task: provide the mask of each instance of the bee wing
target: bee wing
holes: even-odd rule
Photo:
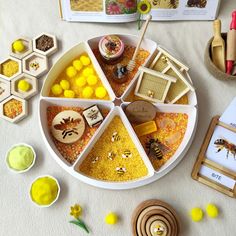
[[[55,127],[54,128],[57,130],[64,130],[65,129],[64,124],[57,124],[53,126]]]

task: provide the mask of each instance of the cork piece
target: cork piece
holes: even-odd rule
[[[100,124],[103,120],[104,119],[101,112],[100,111],[100,110],[97,105],[93,105],[93,106],[87,108],[83,111],[83,115],[89,126],[92,127]]]
[[[179,221],[175,212],[172,207],[165,203],[159,200],[148,200],[141,203],[135,210],[132,217],[132,226],[133,236],[159,236],[157,235],[166,236],[178,236],[180,231]]]
[[[150,122],[146,122],[135,126],[134,129],[138,137],[146,135],[154,132],[157,131],[157,127],[155,121],[148,121]]]
[[[82,136],[85,130],[85,123],[83,118],[79,113],[72,110],[65,110],[67,111],[63,111],[56,115],[52,122],[51,131],[53,136],[59,141],[63,143],[73,143],[80,139]]]
[[[125,113],[128,118],[130,122],[135,123],[142,123],[150,121],[154,119],[156,115],[156,107],[151,103],[147,101],[139,100],[140,101],[135,101],[131,103],[126,107],[125,112]]]

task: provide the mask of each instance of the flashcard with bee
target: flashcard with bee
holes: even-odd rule
[[[95,126],[99,124],[103,121],[104,118],[103,118],[102,114],[97,105],[93,105],[93,106],[87,108],[83,111],[83,115],[89,126],[91,127]]]
[[[206,158],[228,169],[236,172],[236,133],[221,126],[216,126],[216,127],[210,141],[208,148],[206,152]]]
[[[80,139],[82,136],[85,130],[85,123],[83,118],[81,114],[75,111],[71,110],[67,110],[61,112],[56,115],[52,122],[52,124],[51,131],[54,138],[63,143],[73,143]]]

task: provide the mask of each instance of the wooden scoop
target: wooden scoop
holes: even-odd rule
[[[226,69],[225,64],[226,59],[225,56],[225,42],[221,36],[221,22],[218,18],[217,20],[215,20],[213,24],[214,32],[214,37],[212,42],[211,47],[212,60],[216,67],[222,71],[225,72]]]

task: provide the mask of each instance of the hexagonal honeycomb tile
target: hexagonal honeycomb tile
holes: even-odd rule
[[[58,48],[57,44],[57,40],[55,36],[47,33],[42,33],[33,39],[33,50],[38,53],[42,54],[46,56],[48,56],[56,52]]]
[[[12,57],[8,57],[0,62],[0,76],[4,79],[8,80],[9,81],[15,77],[22,73],[21,62],[20,60]]]
[[[13,95],[0,103],[0,118],[2,118],[10,122],[14,123],[18,122],[23,119],[28,115],[28,104],[26,100],[20,98]]]
[[[32,53],[23,59],[23,72],[29,74],[38,78],[39,77],[44,74],[44,73],[48,71],[48,60],[46,56],[40,54],[33,52],[35,53]]]
[[[33,49],[32,42],[32,40],[26,37],[23,37],[19,38],[13,41],[11,45],[10,51],[10,55],[19,59],[22,59],[31,53],[32,53]],[[22,42],[24,46],[24,50],[21,52],[17,52],[19,51],[14,50],[13,46],[14,42],[17,42],[15,41],[20,41]]]
[[[30,75],[23,73],[22,74],[18,76],[11,81],[11,93],[14,95],[24,99],[28,99],[37,94],[38,92],[38,82],[37,78],[34,77]],[[29,87],[30,88],[26,91],[21,90],[18,86],[20,81],[22,81],[22,80],[26,81],[28,83]]]
[[[4,79],[0,78],[0,102],[2,101],[11,95],[11,86],[10,82]]]

